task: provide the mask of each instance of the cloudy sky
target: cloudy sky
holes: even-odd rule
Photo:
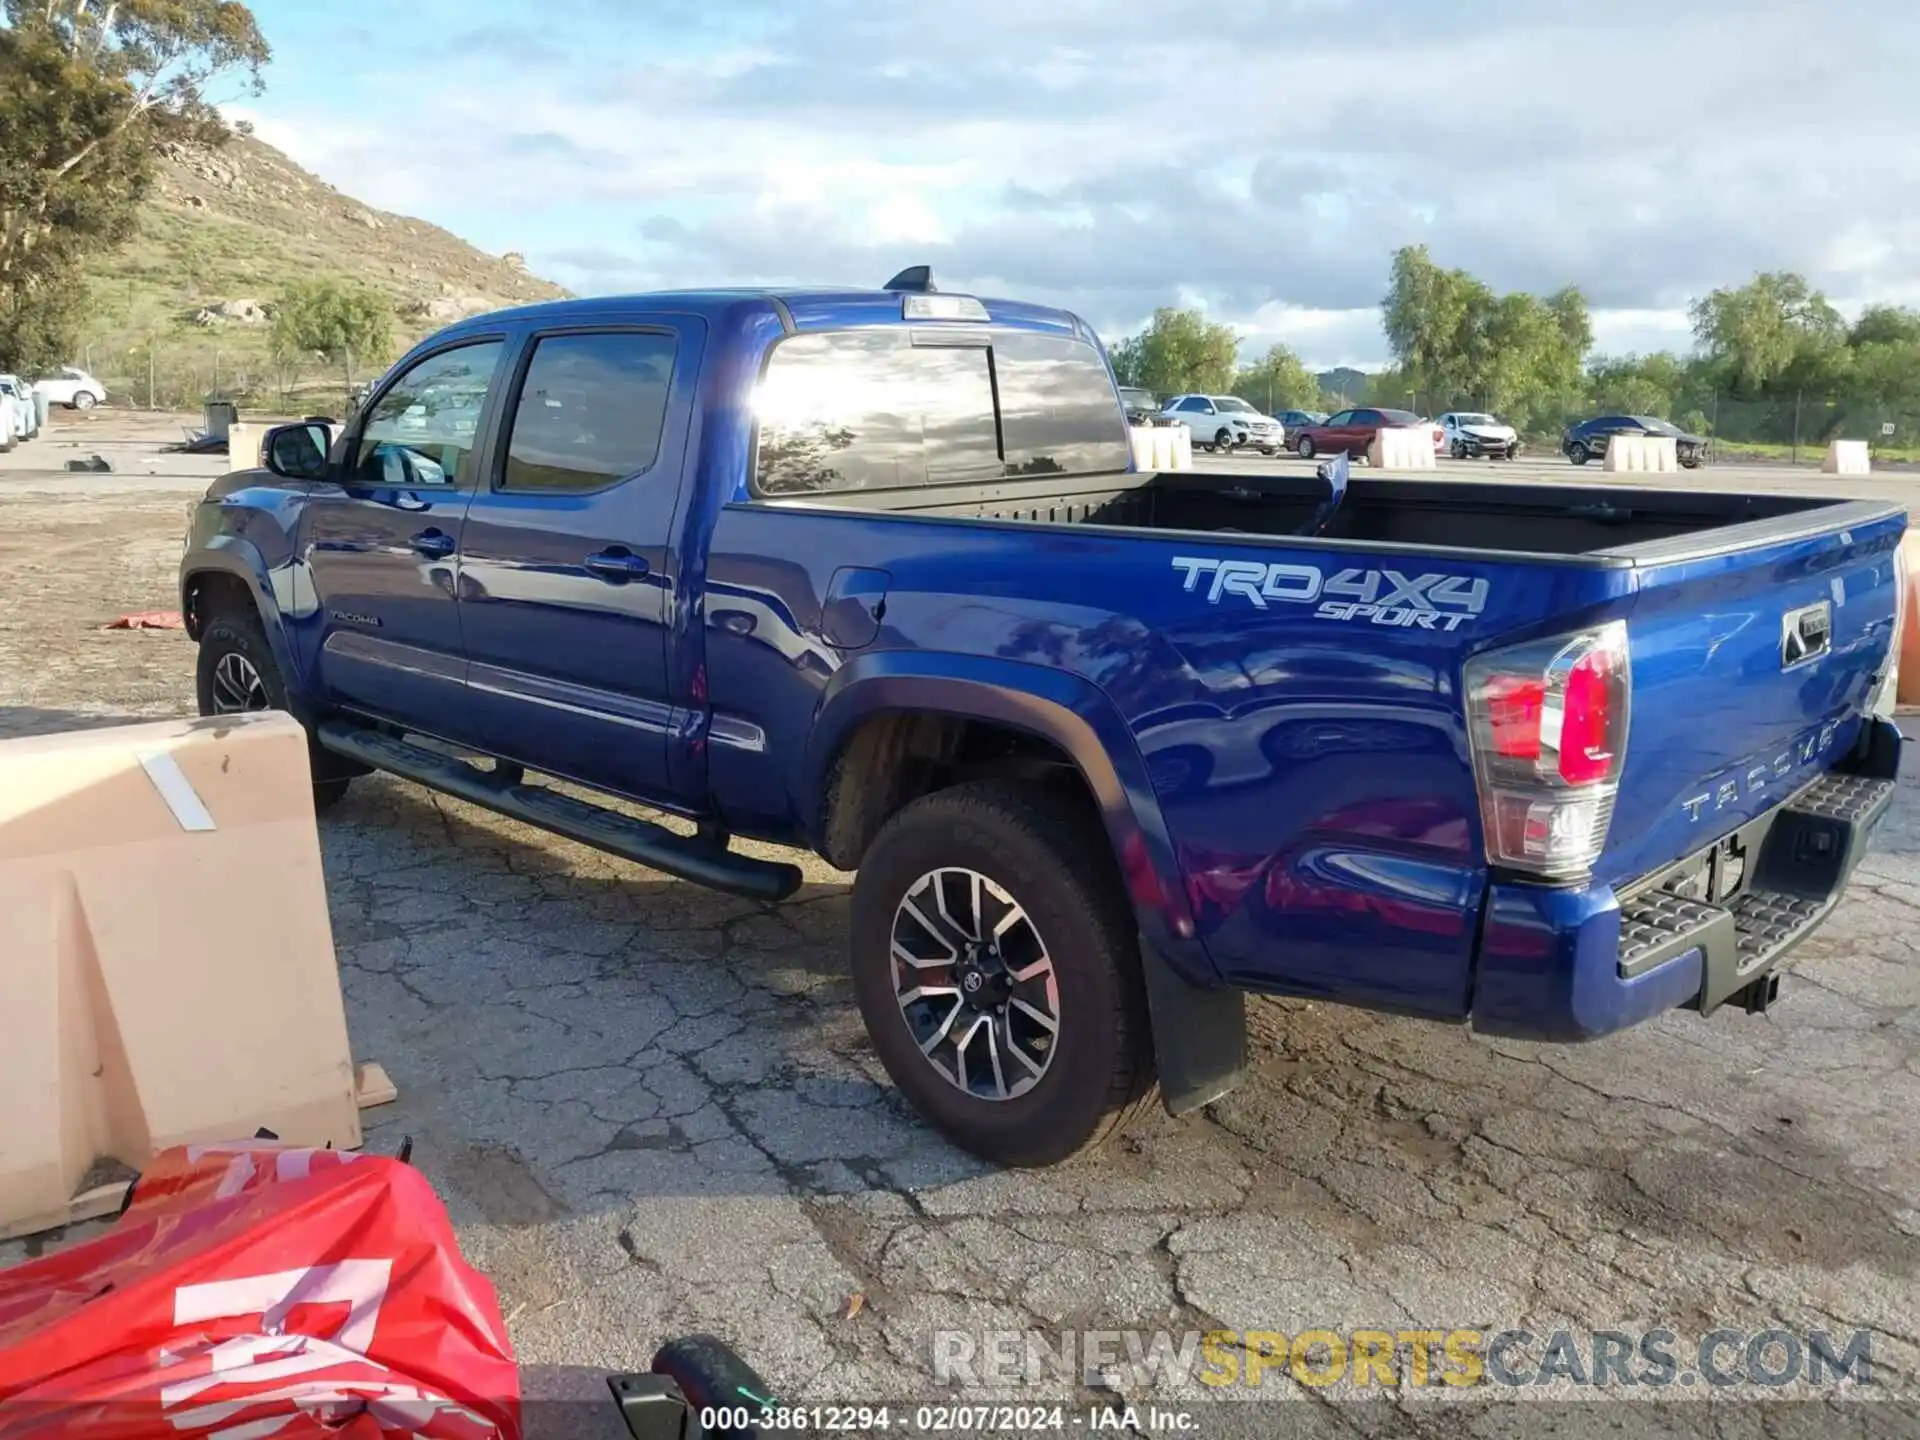
[[[1071,305],[1111,338],[1138,327],[1158,304],[1191,304],[1237,326],[1249,351],[1281,338],[1318,366],[1383,362],[1376,307],[1394,248],[1415,241],[1505,290],[1583,287],[1605,351],[1687,346],[1687,299],[1765,268],[1802,269],[1843,306],[1920,299],[1920,8],[1901,0],[1002,0],[254,0],[276,57],[266,95],[243,106],[263,137],[351,195],[444,225],[490,251],[523,250],[533,269],[583,293],[703,284],[880,283],[903,264],[930,261],[944,286]]]

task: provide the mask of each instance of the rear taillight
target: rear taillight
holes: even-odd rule
[[[1487,653],[1468,662],[1465,672],[1469,726],[1489,861],[1560,881],[1585,878],[1604,848],[1626,749],[1631,689],[1626,625],[1617,621],[1581,633]]]

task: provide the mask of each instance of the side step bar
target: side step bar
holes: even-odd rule
[[[709,888],[764,902],[784,901],[799,889],[804,879],[798,866],[740,855],[708,842],[574,798],[549,787],[522,783],[516,769],[494,774],[468,762],[351,722],[330,719],[319,726],[315,738],[329,751],[634,862]]]

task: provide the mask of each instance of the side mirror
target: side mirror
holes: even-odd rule
[[[305,422],[276,427],[268,432],[262,447],[266,468],[280,477],[296,480],[317,480],[323,478],[326,472],[328,450],[331,444],[331,428],[327,425],[315,422]]]

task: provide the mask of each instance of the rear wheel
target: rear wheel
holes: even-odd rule
[[[1591,458],[1592,452],[1584,442],[1576,441],[1568,449],[1568,457],[1574,465],[1585,465]]]
[[[1296,452],[1301,459],[1308,460],[1314,459],[1315,451],[1314,443],[1310,437],[1303,436],[1299,438],[1296,447]]]
[[[90,392],[82,390],[76,393],[73,402],[73,407],[78,410],[90,410],[97,402],[97,397]]]
[[[203,716],[287,709],[287,694],[270,646],[256,616],[249,612],[229,609],[215,614],[207,623],[200,637],[196,676],[198,708]],[[346,795],[351,775],[343,773],[347,764],[309,740],[315,811],[327,809]]]
[[[886,824],[863,858],[854,886],[851,925],[852,965],[858,1000],[870,1037],[890,1076],[919,1113],[957,1145],[988,1160],[1011,1166],[1048,1166],[1096,1146],[1147,1105],[1157,1089],[1136,930],[1104,831],[1082,805],[1061,793],[1000,779],[965,784],[915,801]]]

